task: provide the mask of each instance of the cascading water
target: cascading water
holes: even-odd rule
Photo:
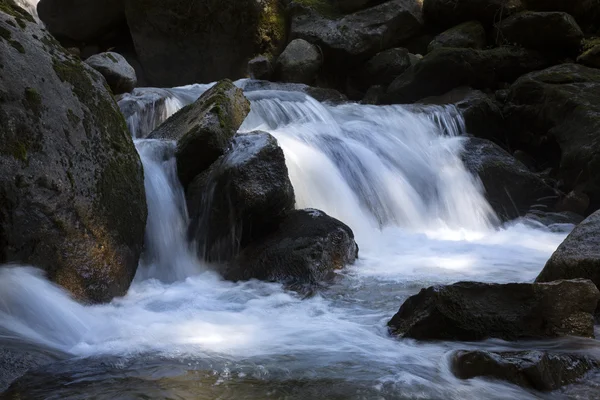
[[[277,138],[284,151],[299,207],[317,207],[351,225],[362,250],[358,262],[341,273],[333,286],[306,300],[274,283],[257,282],[231,283],[204,269],[185,241],[186,214],[183,191],[176,177],[172,143],[144,139],[135,141],[144,165],[149,212],[145,253],[128,295],[107,305],[89,307],[78,304],[32,269],[12,268],[0,269],[0,338],[16,338],[66,352],[69,359],[22,377],[20,386],[30,398],[78,399],[82,398],[255,399],[275,398],[298,399],[509,399],[561,398],[570,393],[592,399],[596,389],[590,380],[561,392],[542,395],[500,382],[455,379],[448,361],[453,350],[478,348],[500,350],[548,348],[600,350],[593,340],[569,339],[547,342],[420,343],[388,337],[385,324],[406,298],[426,285],[467,280],[490,282],[531,281],[565,235],[516,223],[498,230],[495,217],[482,196],[478,182],[466,172],[460,161],[462,121],[453,108],[412,108],[322,104],[302,93],[246,90],[253,107],[240,131],[266,130]],[[202,94],[208,84],[174,89],[140,89],[120,101],[135,137],[144,138],[155,125]]]
[[[32,15],[39,24],[40,22],[37,11],[37,5],[39,2],[39,0],[16,0],[16,4],[23,8],[24,9]]]

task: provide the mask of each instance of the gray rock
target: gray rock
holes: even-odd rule
[[[274,232],[248,245],[230,265],[224,275],[228,280],[241,280],[256,279],[281,282],[292,285],[313,285],[332,277],[335,271],[355,261],[358,253],[358,248],[354,240],[353,232],[348,226],[318,210],[294,210],[285,216]]]
[[[589,371],[598,367],[598,361],[581,355],[573,354],[552,353],[540,351],[503,352],[473,351],[458,351],[453,355],[452,368],[456,376],[462,379],[469,379],[477,377],[502,380],[527,388],[542,391],[550,391],[558,389],[563,386],[574,383],[585,375]]]
[[[40,0],[37,7],[40,19],[44,22],[47,29],[56,37],[62,39],[69,39],[80,42],[90,42],[99,39],[125,22],[123,0]]]
[[[248,62],[248,73],[250,78],[260,80],[268,80],[272,77],[274,69],[270,59],[264,55],[260,55],[255,57]]]
[[[276,76],[279,80],[286,82],[310,84],[315,80],[323,61],[319,49],[315,46],[302,39],[295,39],[289,43],[281,55],[277,59],[275,70]]]
[[[428,46],[428,52],[430,52],[437,48],[446,47],[483,49],[486,45],[486,33],[482,24],[477,21],[469,21],[449,29],[435,37],[435,38]]]
[[[136,73],[133,67],[128,63],[124,57],[117,53],[111,52],[107,52],[90,56],[85,62],[104,76],[109,86],[115,95],[130,92],[136,87],[137,83]]]
[[[265,132],[258,131],[246,134],[237,134],[233,139],[230,151],[213,163],[209,169],[196,177],[188,187],[186,198],[191,221],[189,233],[197,242],[199,256],[207,261],[227,262],[238,253],[239,249],[275,230],[284,216],[293,209],[295,202],[294,191],[290,181],[284,155],[275,138]]]
[[[526,11],[514,15],[502,21],[496,25],[496,32],[495,36],[498,44],[516,44],[527,48],[561,54],[576,54],[580,47],[583,36],[583,32],[573,17],[567,13],[559,12],[540,12]]]
[[[388,323],[391,333],[403,337],[424,340],[448,340],[471,341],[493,338],[508,340],[561,337],[568,335],[590,337],[594,337],[594,319],[592,315],[600,298],[600,292],[590,280],[563,280],[549,283],[525,283],[491,284],[472,282],[460,282],[450,285],[443,285],[426,288],[406,300],[397,313]]]
[[[562,279],[572,279],[579,278],[591,280],[596,286],[600,287],[600,211],[596,211],[576,227],[563,242],[549,259],[544,268],[536,279],[536,282],[549,282]],[[600,312],[599,308],[596,313]]]
[[[541,177],[531,171],[507,152],[494,143],[484,139],[468,138],[465,143],[462,157],[466,168],[481,179],[485,190],[486,198],[498,216],[504,219],[513,219],[526,214],[535,206],[539,208],[543,206],[550,207],[556,202],[558,195],[554,189],[547,185]]]
[[[143,244],[147,211],[145,197],[142,166],[123,118],[101,75],[68,53],[27,14],[22,16],[8,5],[9,12],[22,19],[17,23],[14,17],[5,13],[8,8],[2,7],[0,22],[3,40],[0,40],[0,99],[0,205],[0,263],[17,262],[38,266],[46,271],[50,279],[66,288],[79,300],[94,302],[105,302],[126,293],[135,274]]]

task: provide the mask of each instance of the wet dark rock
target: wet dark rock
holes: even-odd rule
[[[96,54],[85,60],[86,63],[103,75],[112,91],[116,95],[132,91],[137,84],[137,80],[136,73],[133,67],[128,63],[124,57],[117,53],[111,52]]]
[[[546,184],[540,176],[532,172],[520,162],[496,144],[484,139],[466,138],[462,159],[467,169],[480,178],[485,189],[485,194],[487,199],[497,215],[504,219],[512,219],[524,215],[534,207],[548,209],[556,203],[558,195],[554,189]]]
[[[448,28],[467,21],[476,20],[480,21],[484,26],[489,27],[510,15],[521,9],[520,0],[423,0],[423,15],[426,22],[435,26]]]
[[[577,63],[590,67],[595,68],[600,68],[600,43],[583,52],[577,59]]]
[[[583,36],[583,32],[573,17],[567,13],[559,12],[540,12],[526,11],[514,15],[502,21],[496,25],[496,40],[498,44],[516,44],[528,48],[543,51],[561,54],[576,54],[580,47]]]
[[[386,86],[408,69],[411,65],[411,59],[407,49],[401,48],[394,48],[378,53],[362,66],[357,73],[357,79],[363,87],[367,88],[373,85],[382,85]]]
[[[565,12],[575,17],[578,22],[584,29],[592,31],[597,31],[600,24],[600,9],[596,0],[522,0],[521,1],[526,9],[534,11],[560,11]]]
[[[40,0],[37,6],[37,10],[40,18],[52,35],[60,39],[70,39],[79,42],[90,42],[99,39],[125,22],[123,0]]]
[[[590,200],[588,196],[584,193],[580,192],[576,190],[573,190],[561,198],[556,207],[556,211],[567,211],[575,213],[582,215],[586,213],[586,212],[589,207]]]
[[[502,47],[494,49],[485,50],[450,48],[439,48],[429,53],[419,62],[412,66],[404,73],[393,81],[389,87],[385,103],[411,103],[427,97],[441,95],[457,87],[466,86],[481,90],[498,88],[503,83],[512,82],[520,76],[528,72],[541,69],[550,65],[548,60],[538,52],[515,47]]]
[[[281,282],[292,285],[312,285],[332,277],[335,271],[355,261],[358,251],[352,230],[341,222],[318,210],[307,209],[292,211],[284,217],[273,233],[253,243],[249,244],[231,264],[224,275],[229,280],[241,280],[256,279]]]
[[[0,31],[4,32],[0,45],[0,144],[0,263],[13,262],[31,264],[43,269],[51,280],[66,288],[80,301],[105,302],[126,293],[135,274],[142,249],[147,212],[144,187],[142,166],[123,118],[101,75],[66,51],[26,13],[3,5],[0,14]]]
[[[335,104],[341,104],[347,102],[348,100],[346,96],[335,89],[310,86],[304,84],[292,83],[271,82],[262,80],[253,80],[245,83],[244,88],[244,92],[249,92],[263,90],[275,90],[297,92],[304,93],[312,97],[321,102],[325,102]]]
[[[246,134],[237,134],[233,139],[230,151],[213,163],[210,168],[195,178],[188,187],[186,198],[191,221],[190,226],[190,236],[196,240],[199,255],[205,260],[222,262],[227,261],[237,254],[239,249],[273,231],[287,213],[293,209],[295,202],[294,191],[290,181],[284,155],[275,138],[265,132],[258,131]]]
[[[224,154],[229,146],[231,139],[235,134],[250,111],[250,103],[244,96],[242,90],[233,85],[231,81],[225,80],[218,83],[206,92],[195,102],[185,107],[172,116],[149,135],[149,138],[177,140],[176,160],[179,178],[184,188],[199,174],[209,168],[211,164]]]
[[[263,55],[259,55],[248,62],[248,73],[252,79],[267,80],[271,79],[274,71],[272,63],[269,57]]]
[[[388,324],[391,333],[402,337],[426,340],[448,340],[471,341],[493,338],[512,340],[559,337],[568,335],[590,337],[594,337],[594,319],[592,315],[600,298],[600,292],[590,280],[563,280],[547,283],[524,283],[492,284],[473,282],[460,282],[450,285],[441,285],[422,289],[418,294],[408,298]]]
[[[536,282],[549,282],[564,279],[574,279],[579,278],[591,280],[596,286],[600,287],[600,210],[591,215],[578,225],[574,229],[553,254],[546,264],[544,268],[536,279]],[[595,312],[599,313],[600,309]]]
[[[595,69],[576,64],[562,64],[544,70],[530,73],[518,79],[511,87],[503,110],[507,123],[507,132],[511,147],[525,150],[541,163],[553,168],[561,185],[560,189],[566,193],[576,189],[590,197],[590,206],[585,214],[600,208],[600,176],[597,172],[600,168],[600,138],[597,134],[600,129],[600,70]]]
[[[286,20],[279,0],[243,0],[235,1],[209,0],[193,2],[166,2],[162,0],[125,0],[125,10],[128,24],[139,59],[150,83],[160,87],[169,87],[202,82],[209,82],[227,78],[234,79],[245,77],[248,61],[259,54],[271,55],[279,52],[285,42],[286,30]]]
[[[540,351],[503,352],[473,351],[459,351],[454,354],[452,361],[452,368],[456,376],[462,379],[469,379],[479,377],[483,378],[503,380],[523,387],[541,391],[550,391],[558,389],[563,386],[574,383],[583,377],[587,372],[598,367],[598,361],[576,354],[551,353]]]
[[[428,46],[428,53],[438,48],[446,47],[457,48],[468,48],[481,49],[486,46],[486,31],[480,22],[476,21],[469,21],[456,26],[449,29],[435,37]]]
[[[286,82],[310,84],[314,82],[323,62],[322,56],[319,49],[314,45],[302,39],[295,39],[290,42],[278,58],[275,67],[275,74],[278,80]]]

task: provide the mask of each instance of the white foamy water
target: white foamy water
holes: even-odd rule
[[[32,15],[38,23],[40,22],[37,11],[37,5],[39,2],[39,0],[15,0],[16,4],[23,8],[24,9]]]
[[[284,151],[299,207],[317,207],[349,224],[354,229],[360,249],[360,260],[342,272],[332,286],[307,299],[285,289],[279,284],[253,281],[240,283],[227,282],[201,265],[184,239],[187,220],[183,191],[176,178],[172,143],[140,139],[136,144],[144,165],[149,212],[145,253],[135,280],[127,296],[101,306],[81,306],[31,268],[0,269],[0,332],[67,352],[77,358],[91,358],[86,383],[111,379],[116,368],[149,383],[158,380],[168,388],[169,398],[266,398],[415,399],[476,399],[540,398],[538,394],[503,383],[480,380],[460,381],[449,370],[449,357],[453,350],[468,348],[512,349],[551,347],[553,343],[421,343],[389,337],[385,325],[407,297],[427,285],[465,280],[492,282],[520,282],[533,280],[566,234],[516,223],[501,228],[481,192],[480,184],[466,172],[460,161],[462,121],[453,109],[410,110],[396,106],[324,105],[302,94],[273,91],[248,92],[253,109],[240,130],[266,130],[277,138]],[[176,96],[180,104],[150,101],[142,93],[137,101],[143,114],[129,115],[130,125],[142,138],[149,134],[131,121],[158,121],[187,102]],[[209,370],[211,385],[190,387],[190,371]],[[168,372],[148,367],[147,357],[159,357],[161,365],[178,364]],[[178,89],[192,102],[207,86]],[[71,388],[47,385],[57,398],[69,398]],[[132,385],[110,381],[126,394]],[[107,387],[85,389],[101,396]],[[100,364],[103,356],[116,361]],[[139,391],[150,397],[145,385]]]

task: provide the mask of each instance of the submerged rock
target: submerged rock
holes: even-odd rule
[[[575,382],[584,376],[587,372],[598,367],[598,362],[582,355],[571,354],[551,353],[539,351],[503,352],[473,351],[459,351],[453,355],[452,368],[456,376],[462,379],[469,379],[477,377],[504,380],[523,387],[543,391],[551,391]]]
[[[428,46],[429,53],[437,48],[447,47],[454,48],[468,48],[481,49],[485,47],[486,43],[486,33],[484,28],[480,22],[476,21],[469,21],[451,28],[435,37],[435,38]]]
[[[550,208],[556,202],[558,195],[556,191],[545,183],[541,177],[531,171],[523,164],[497,145],[485,139],[468,138],[466,139],[462,158],[466,168],[481,179],[485,190],[486,198],[498,216],[504,219],[513,219],[526,214],[533,206]]]
[[[26,263],[43,268],[50,279],[66,288],[78,299],[93,302],[105,302],[126,293],[135,274],[143,244],[147,210],[145,197],[142,166],[123,118],[101,75],[68,53],[26,13],[3,5],[0,12],[0,69],[0,223],[0,264],[10,262]]]
[[[134,68],[128,63],[124,57],[117,53],[111,52],[106,52],[94,55],[85,60],[86,63],[103,75],[112,91],[116,95],[129,92],[133,90],[137,84],[137,78]]]
[[[530,73],[518,79],[510,88],[504,109],[504,114],[507,121],[507,132],[511,147],[525,150],[540,162],[553,168],[561,185],[560,190],[566,193],[576,190],[586,194],[590,200],[589,212],[600,208],[600,176],[597,172],[600,168],[600,137],[597,133],[600,129],[600,70],[574,64],[562,64],[540,71]]]
[[[496,40],[498,44],[516,44],[528,48],[555,53],[576,54],[581,45],[581,41],[583,38],[583,32],[573,17],[567,13],[559,12],[541,12],[525,11],[512,16],[502,21],[496,25]]]
[[[392,82],[387,92],[386,103],[411,103],[426,97],[441,95],[455,88],[462,86],[468,86],[478,89],[494,89],[501,83],[512,82],[520,76],[525,73],[547,67],[549,63],[544,56],[537,52],[516,47],[503,47],[486,50],[451,48],[439,48],[434,50]]]
[[[212,163],[225,153],[233,137],[250,111],[250,103],[244,96],[242,90],[233,85],[230,80],[223,80],[204,93],[198,100],[182,109],[172,116],[148,136],[153,139],[162,139],[177,140],[176,158],[179,178],[184,188],[199,174],[209,168]]]
[[[600,211],[597,211],[575,227],[575,228],[557,249],[548,261],[542,271],[536,279],[536,282],[548,282],[563,279],[574,279],[578,278],[589,279],[597,286],[600,287]],[[595,312],[600,313],[600,308]]]
[[[0,347],[0,393],[6,390],[13,381],[20,377],[28,371],[44,365],[52,363],[65,357],[64,354],[46,349],[39,348],[35,346],[3,340]]]
[[[594,337],[594,320],[592,315],[600,298],[600,292],[590,280],[563,280],[549,283],[524,283],[492,284],[473,282],[461,282],[450,285],[433,286],[422,290],[417,294],[408,298],[388,324],[392,334],[410,338],[426,340],[448,340],[471,341],[492,338],[511,340],[558,337],[571,335],[589,337]]]
[[[46,28],[56,37],[60,39],[70,39],[79,42],[90,42],[99,39],[119,26],[125,23],[124,2],[120,0],[40,0],[37,6],[38,13]]]
[[[233,261],[227,269],[224,275],[229,280],[239,280],[258,279],[262,280],[277,281],[292,285],[315,284],[331,277],[334,271],[354,262],[358,253],[358,248],[354,240],[354,234],[348,226],[318,210],[307,209],[292,211],[283,218],[274,232],[248,245]]]
[[[230,151],[213,163],[209,169],[196,177],[188,187],[186,198],[191,221],[189,235],[196,240],[200,257],[209,261],[226,262],[237,254],[239,249],[274,230],[286,214],[293,209],[295,202],[294,191],[288,176],[284,155],[275,138],[266,132],[257,131],[245,134],[237,134],[233,139]]]
[[[280,80],[286,82],[310,84],[315,80],[323,61],[319,49],[315,46],[302,39],[295,39],[289,43],[277,60],[275,70],[276,77]]]
[[[162,0],[125,0],[125,8],[128,24],[139,59],[149,82],[156,86],[169,87],[202,82],[209,82],[226,78],[235,79],[245,76],[248,60],[259,54],[272,54],[278,52],[284,43],[286,34],[286,22],[279,0],[240,0],[236,1],[208,0],[192,2],[166,2]]]

